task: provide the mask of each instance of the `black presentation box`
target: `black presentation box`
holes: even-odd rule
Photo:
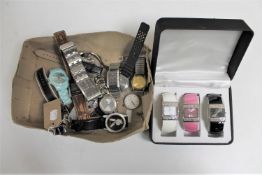
[[[232,90],[230,85],[245,53],[254,34],[247,24],[243,20],[233,19],[212,19],[190,18],[161,18],[156,23],[153,49],[151,67],[154,83],[154,96],[153,109],[151,119],[150,135],[153,142],[159,144],[217,145],[223,145],[232,144],[234,135],[233,132],[233,118],[232,95]],[[181,108],[181,99],[184,93],[196,93],[200,94],[200,123],[201,127],[200,136],[195,137],[191,136],[185,136],[182,126],[181,115],[178,120],[176,135],[171,137],[161,136],[161,125],[162,120],[161,111],[161,101],[160,94],[164,92],[169,92],[176,93]],[[205,112],[206,97],[204,96],[209,93],[222,94],[223,103],[225,104],[226,118],[223,137],[208,137],[208,121]]]

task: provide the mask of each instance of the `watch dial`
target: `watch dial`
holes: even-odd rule
[[[100,109],[105,113],[108,114],[114,112],[116,109],[116,104],[117,106],[115,98],[110,95],[106,95],[100,100],[99,105]]]
[[[198,109],[196,108],[185,108],[184,111],[184,116],[189,118],[194,117],[198,117]]]
[[[139,76],[134,76],[132,80],[132,88],[134,89],[138,89],[139,90],[145,88],[146,84],[146,80],[144,76],[138,75]]]
[[[135,94],[131,94],[127,95],[124,99],[124,103],[125,107],[131,110],[136,109],[140,104],[140,98]]]
[[[177,111],[176,107],[172,106],[164,106],[163,109],[163,115],[172,116],[173,116],[177,115]]]
[[[123,117],[118,114],[114,114],[110,116],[109,116],[107,120],[106,121],[106,125],[109,130],[109,131],[114,132],[119,132],[123,130],[125,128],[126,122],[124,118],[125,117]]]
[[[51,78],[53,82],[61,84],[65,82],[65,80],[66,82],[65,77],[63,73],[58,73],[54,74]]]
[[[223,108],[211,108],[210,111],[210,117],[214,118],[219,117],[225,117],[225,109]]]

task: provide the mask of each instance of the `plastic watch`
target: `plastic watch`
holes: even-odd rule
[[[59,96],[61,100],[64,105],[70,105],[72,103],[71,99],[69,95],[68,89],[69,85],[69,79],[67,75],[63,69],[59,68],[53,68],[52,70],[51,68],[48,79],[50,84],[55,88],[58,93]]]

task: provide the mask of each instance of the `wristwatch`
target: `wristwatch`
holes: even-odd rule
[[[165,92],[161,94],[162,98],[162,121],[161,136],[176,136],[177,127],[177,123],[179,115],[178,104],[178,100],[176,94],[168,92]]]
[[[62,57],[64,61],[69,69],[71,74],[77,85],[85,97],[88,101],[92,100],[101,96],[102,94],[92,78],[89,77],[82,62],[82,58],[75,45],[73,42],[69,41],[70,42],[66,42],[61,45],[59,45],[59,48],[61,52],[63,57]],[[62,32],[58,32],[54,34],[58,44],[60,43],[59,40],[60,37],[63,38],[63,42],[65,40],[66,36],[65,32],[63,30]],[[59,37],[58,39],[56,38]]]
[[[107,87],[109,88],[109,92],[113,95],[116,96],[118,96],[120,92],[120,87],[119,70],[119,64],[111,64],[110,63],[109,68],[107,72]]]
[[[140,26],[137,34],[132,47],[126,60],[121,63],[120,68],[120,79],[122,75],[123,77],[123,82],[126,82],[126,79],[130,80],[130,79],[134,74],[134,69],[140,53],[144,45],[144,42],[146,38],[147,34],[149,30],[149,25],[145,24],[147,23],[142,22]]]
[[[128,123],[131,123],[132,119],[132,111],[136,109],[141,105],[141,101],[139,96],[133,93],[131,93],[127,95],[124,98],[124,106],[126,107],[127,111],[126,111],[128,118]]]
[[[208,94],[206,95],[208,102],[208,115],[210,124],[209,127],[209,136],[212,137],[222,137],[223,135],[224,124],[226,119],[225,114],[225,108],[222,99],[222,95],[220,94]]]
[[[113,113],[109,115],[105,115],[102,117],[98,117],[87,120],[72,120],[71,123],[71,129],[75,130],[77,132],[84,130],[86,131],[93,130],[101,129],[105,129],[109,132],[116,133],[123,131],[124,129],[128,127],[127,120],[127,116],[123,114],[117,113]]]
[[[69,87],[69,79],[67,75],[63,69],[59,68],[53,68],[52,70],[51,68],[48,79],[50,84],[55,88],[58,93],[60,100],[62,101],[63,105],[70,105],[72,103],[71,98],[70,98],[68,89]]]
[[[42,68],[38,69],[35,73],[35,77],[38,85],[42,94],[46,101],[47,102],[52,101],[58,98],[56,94],[50,85],[48,81],[48,79],[44,68]]]
[[[95,53],[83,52],[84,53],[80,53],[80,54],[82,58],[82,62],[86,70],[86,72],[87,72],[92,75],[93,73],[95,77],[96,76],[100,76],[103,70],[103,66],[101,58],[96,54]]]
[[[115,99],[112,95],[108,94],[107,94],[105,95],[104,95],[102,99],[99,102],[99,106],[102,111],[106,114],[108,114],[112,113],[116,110],[117,104],[116,100]]]
[[[70,85],[70,89],[73,103],[75,108],[76,114],[76,118],[79,120],[85,120],[90,118],[91,116],[90,112],[87,107],[87,102],[85,98],[78,87],[75,83],[71,83]]]
[[[182,96],[183,103],[183,127],[185,132],[185,136],[200,136],[200,120],[199,113],[200,105],[199,94],[193,93],[187,93]]]
[[[131,81],[132,89],[137,92],[144,92],[144,91],[146,87],[147,82],[145,74],[145,64],[146,62],[145,57],[139,57],[139,58],[136,63],[135,69],[135,73]]]
[[[128,120],[127,122],[128,118],[127,115],[126,115],[119,113],[111,113],[113,114],[105,115],[104,114],[105,122],[105,126],[108,131],[114,133],[118,133],[124,130],[128,125]]]

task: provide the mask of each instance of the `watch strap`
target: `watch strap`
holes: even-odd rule
[[[67,36],[65,31],[63,30],[61,31],[55,32],[53,35],[54,40],[57,47],[56,48],[57,52],[65,70],[70,79],[72,79],[71,76],[70,70],[65,58],[63,54],[60,49],[60,46],[68,42]]]
[[[35,74],[36,80],[41,92],[43,96],[47,102],[52,101],[56,99],[57,99],[57,95],[56,94],[50,85],[48,81],[48,79],[46,75],[45,69],[43,67],[39,69],[38,69]]]
[[[162,120],[162,123],[161,136],[176,136],[177,126],[177,120]]]
[[[207,94],[207,97],[209,101],[209,104],[222,104],[223,103],[222,100],[221,94]]]
[[[103,117],[97,117],[99,118],[94,118],[86,120],[72,120],[71,125],[71,129],[76,130],[74,131],[89,130],[104,129],[105,127],[105,118]]]
[[[145,24],[147,23],[142,22],[140,25],[138,32],[136,36],[132,47],[130,51],[127,59],[122,63],[121,68],[121,74],[128,78],[130,78],[134,73],[134,71],[135,65],[138,59],[142,49],[144,45],[144,42],[146,38],[147,34],[149,30],[149,25]]]
[[[72,100],[75,107],[77,118],[77,119],[82,120],[88,119],[90,118],[90,114],[87,108],[87,104],[85,103],[87,103],[85,98],[78,87],[75,83],[71,83],[73,84],[70,84],[70,88],[71,92]]]

